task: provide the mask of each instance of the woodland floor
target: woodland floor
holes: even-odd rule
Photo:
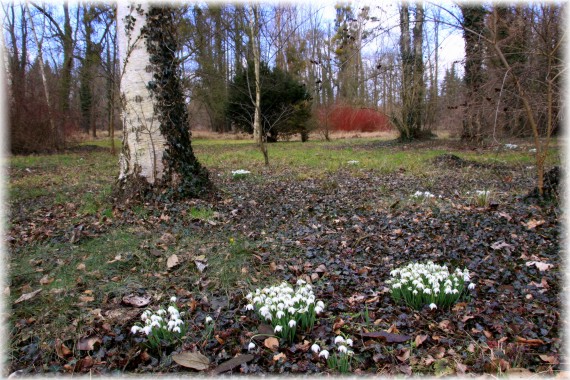
[[[563,362],[561,300],[563,272],[560,248],[561,208],[555,203],[539,204],[523,197],[534,187],[534,172],[527,145],[514,152],[496,152],[495,148],[472,150],[448,141],[406,145],[367,140],[347,142],[328,145],[287,143],[268,147],[273,164],[265,169],[252,143],[195,142],[196,154],[209,170],[219,193],[216,200],[190,200],[171,204],[154,202],[113,205],[110,198],[118,160],[102,149],[79,149],[55,156],[10,157],[8,194],[10,210],[7,242],[9,279],[4,294],[9,310],[8,361],[3,376],[18,371],[23,374],[72,373],[109,374],[134,373],[197,373],[172,361],[172,352],[199,351],[210,360],[207,372],[313,374],[334,372],[308,348],[317,340],[331,347],[335,334],[342,333],[353,338],[355,355],[350,369],[353,374],[501,374],[557,374]],[[310,333],[300,335],[294,345],[281,342],[277,350],[264,347],[264,337],[256,338],[257,348],[248,353],[250,338],[266,328],[254,314],[245,310],[245,294],[255,289],[288,280],[292,285],[299,278],[312,282],[316,296],[327,304]],[[470,270],[475,287],[472,297],[447,310],[415,310],[393,302],[386,284],[391,270],[408,262],[428,260]],[[148,350],[129,331],[143,310],[124,303],[125,295],[150,297],[154,309],[176,294],[180,311],[187,311],[189,331],[181,344],[160,354]],[[396,159],[403,152],[410,155],[399,164],[379,170],[371,160]],[[477,190],[491,190],[492,204],[480,207],[471,195]],[[434,200],[418,201],[409,197],[418,190],[436,194]],[[249,169],[253,174],[237,181],[231,178],[230,170]],[[255,159],[242,167],[237,151],[249,150]],[[459,155],[464,161],[436,160],[443,152]],[[214,318],[215,326],[211,333],[203,326],[206,315]],[[302,155],[323,158],[323,163],[295,160]],[[327,154],[339,156],[339,164],[331,168]],[[351,155],[362,161],[358,165],[345,164]],[[236,152],[233,158],[221,158],[227,152]],[[179,264],[168,268],[175,254]],[[390,332],[380,337],[369,332]],[[558,162],[556,150],[550,164]],[[280,159],[280,148],[288,160]]]

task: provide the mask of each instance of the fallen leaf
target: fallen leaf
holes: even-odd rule
[[[525,368],[521,368],[515,367],[516,368],[511,368],[506,371],[506,374],[516,377],[516,378],[521,377],[534,376],[535,374]]]
[[[525,223],[521,223],[524,225],[529,229],[533,229],[545,223],[545,220],[540,220],[532,219]]]
[[[469,320],[474,318],[475,317],[471,315],[467,315],[463,317],[462,317],[461,321],[464,323]]]
[[[541,340],[539,339],[528,339],[521,337],[517,336],[515,339],[516,342],[519,343],[531,346],[538,346],[546,344]]]
[[[55,349],[56,353],[59,358],[64,359],[72,354],[72,352],[60,339],[56,339],[55,342]]]
[[[414,341],[417,348],[418,347],[428,338],[428,335],[417,335]]]
[[[559,361],[557,357],[556,356],[552,356],[546,355],[542,354],[544,355],[539,355],[539,357],[541,360],[550,364],[559,364]]]
[[[400,343],[405,342],[411,339],[411,337],[406,335],[395,334],[384,331],[377,331],[375,332],[363,332],[359,334],[363,337],[372,338],[380,338],[386,341],[386,343]]]
[[[172,355],[172,359],[178,364],[184,367],[195,369],[201,371],[207,369],[209,366],[210,362],[209,358],[205,356],[199,352],[194,352],[186,351],[178,354]]]
[[[152,297],[148,296],[138,296],[131,294],[130,295],[124,296],[122,300],[124,304],[139,308],[142,307],[147,306],[150,302]]]
[[[325,265],[324,264],[320,264],[315,270],[315,272],[319,273],[323,273],[327,272],[327,269]]]
[[[531,261],[526,263],[526,266],[531,266],[533,265],[537,267],[541,272],[544,271],[549,270],[552,266],[553,268],[553,264],[546,263],[537,261]]]
[[[207,265],[207,260],[201,260],[195,259],[194,262],[197,268],[200,273],[203,273],[206,268],[207,268],[208,264]]]
[[[90,336],[86,337],[81,337],[77,343],[76,348],[79,350],[87,351],[91,351],[94,350],[96,344],[101,344],[101,341],[102,342],[100,338],[96,336]]]
[[[81,263],[77,265],[76,268],[78,270],[84,270],[86,269],[86,265],[83,263]]]
[[[254,355],[250,354],[246,354],[244,355],[239,355],[221,364],[212,371],[213,374],[220,374],[224,372],[226,372],[242,364],[250,361],[254,359]]]
[[[513,247],[512,245],[502,241],[497,241],[491,245],[491,248],[494,250],[498,250],[502,248],[506,248],[508,252],[509,252],[514,249],[514,245]]]
[[[272,326],[264,323],[263,323],[259,325],[257,335],[274,335],[274,330]]]
[[[95,300],[95,298],[94,297],[85,295],[86,296],[79,296],[79,300],[82,302],[91,302]]]
[[[264,340],[264,346],[269,349],[273,351],[277,351],[279,346],[279,342],[277,338],[273,337],[269,337]]]
[[[273,272],[277,271],[277,266],[275,262],[271,262],[269,265],[270,271]]]
[[[39,283],[42,285],[47,285],[54,281],[54,278],[49,279],[49,275],[45,274],[40,280]]]
[[[335,331],[339,329],[343,326],[344,326],[345,322],[344,320],[339,318],[339,320],[334,323],[333,326],[333,331]]]
[[[285,361],[287,358],[285,354],[284,353],[280,353],[273,356],[273,361],[280,361],[278,360],[283,359]]]
[[[41,288],[29,293],[23,294],[14,302],[15,304],[26,301],[31,299],[37,294],[43,290]]]
[[[397,359],[403,362],[407,361],[409,359],[410,355],[410,351],[407,349],[403,349],[401,352],[401,354],[396,356]]]
[[[167,260],[167,268],[170,269],[178,265],[179,264],[179,260],[176,254],[172,254]]]
[[[466,370],[467,370],[467,366],[461,363],[456,362],[455,368],[457,372],[461,374],[465,374]]]

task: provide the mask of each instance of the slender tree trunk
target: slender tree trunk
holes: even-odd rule
[[[51,137],[57,141],[57,130],[53,118],[51,110],[51,105],[49,87],[47,81],[46,73],[44,65],[42,50],[43,36],[42,39],[38,39],[37,32],[35,27],[33,18],[30,13],[28,5],[26,3],[25,9],[28,14],[30,18],[31,27],[35,42],[38,49],[38,61],[40,68],[45,99],[46,99],[47,109],[47,116],[49,121],[51,133]]]
[[[261,125],[261,88],[260,65],[260,53],[259,30],[258,32],[259,24],[259,10],[258,5],[251,5],[251,10],[252,16],[250,22],[250,27],[252,43],[252,51],[254,62],[255,88],[255,100],[254,104],[255,108],[254,115],[253,131],[254,139],[264,156],[265,165],[269,165],[268,153],[265,141],[266,137]]]

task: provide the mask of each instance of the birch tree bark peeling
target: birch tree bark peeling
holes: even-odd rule
[[[164,169],[162,155],[165,149],[166,141],[160,130],[159,122],[154,112],[154,102],[147,85],[153,78],[153,74],[150,64],[150,57],[145,44],[145,39],[142,32],[149,7],[148,3],[137,4],[131,3],[118,4],[117,15],[118,26],[117,31],[121,73],[121,95],[123,130],[123,148],[120,157],[120,169],[119,180],[123,180],[129,176],[135,176],[144,177],[151,185],[161,179]]]

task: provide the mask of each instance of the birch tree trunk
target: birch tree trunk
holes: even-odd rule
[[[123,128],[123,145],[120,157],[120,169],[119,180],[122,189],[127,190],[131,187],[140,193],[136,188],[146,185],[152,190],[163,189],[176,196],[200,196],[210,188],[207,171],[198,163],[191,148],[187,109],[180,83],[180,67],[176,55],[177,49],[176,28],[172,9],[162,5],[151,5],[144,3],[119,3],[117,11],[117,32],[121,73],[120,81]]]
[[[162,159],[162,154],[165,148],[165,139],[160,132],[158,121],[154,114],[154,105],[151,93],[146,85],[153,79],[152,71],[147,69],[150,65],[150,57],[145,45],[145,38],[142,33],[149,7],[149,3],[137,4],[124,2],[117,5],[117,18],[118,22],[117,31],[121,76],[120,80],[123,128],[123,149],[119,157],[120,167],[119,180],[123,180],[130,176],[139,176],[145,178],[148,183],[153,184],[162,177],[164,170]]]

